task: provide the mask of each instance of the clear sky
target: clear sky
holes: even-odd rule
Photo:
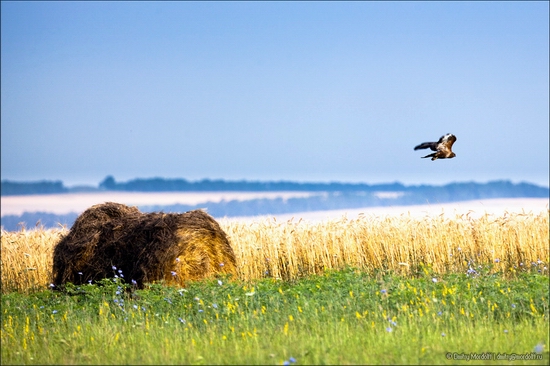
[[[439,184],[458,181],[485,181],[503,179],[549,185],[549,2],[118,2],[1,2],[1,178],[12,180],[62,180],[67,184],[97,184],[108,174],[120,181],[151,177],[198,179],[328,181],[376,183],[387,182]],[[448,132],[456,134],[455,159],[433,161],[419,158],[429,151],[412,151],[416,144],[435,139]]]

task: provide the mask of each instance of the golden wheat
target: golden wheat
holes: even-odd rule
[[[23,230],[16,232],[10,232],[2,231],[1,236],[1,275],[2,293],[18,290],[27,291],[44,287],[50,283],[52,270],[53,256],[53,248],[68,231],[56,229],[44,230],[39,229],[33,230]]]
[[[479,218],[473,218],[467,215],[459,215],[451,219],[443,216],[416,218],[406,215],[391,217],[361,216],[354,220],[344,218],[316,223],[297,221],[278,222],[272,219],[254,222],[221,220],[220,224],[229,237],[236,256],[239,269],[238,275],[241,280],[251,280],[266,277],[273,277],[287,280],[306,275],[320,273],[326,269],[337,269],[349,266],[356,267],[368,272],[380,270],[397,272],[405,275],[413,273],[423,264],[431,266],[434,273],[464,272],[491,264],[494,271],[513,272],[537,264],[537,268],[543,269],[541,262],[547,265],[549,258],[549,211],[538,214],[506,214],[502,216],[485,215]],[[2,232],[1,242],[2,260],[2,292],[19,291],[46,287],[51,281],[52,257],[53,247],[67,231],[63,230],[25,230],[18,232]]]
[[[369,216],[363,216],[356,220],[343,219],[312,224],[292,221],[281,223],[271,220],[256,223],[228,222],[221,224],[232,242],[240,269],[240,278],[247,280],[267,276],[285,279],[321,272],[325,269],[341,268],[347,266],[357,267],[369,272],[381,269],[407,274],[422,264],[429,265],[435,273],[461,272],[480,265],[493,264],[494,270],[509,271],[540,261],[548,262],[549,228],[549,217],[547,212],[536,215],[515,214],[498,217],[487,215],[475,219],[463,214],[451,220],[442,216],[418,219],[407,216],[381,218]]]

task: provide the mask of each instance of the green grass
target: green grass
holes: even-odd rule
[[[103,284],[68,288],[67,293],[47,290],[30,294],[13,293],[2,295],[2,364],[281,364],[285,362],[300,364],[446,364],[469,363],[458,359],[477,356],[491,359],[472,362],[492,364],[507,363],[513,353],[528,360],[514,360],[514,364],[548,364],[548,342],[549,290],[548,277],[535,272],[521,273],[509,278],[487,272],[474,276],[456,274],[434,277],[427,268],[415,278],[382,273],[372,276],[350,269],[288,282],[266,279],[248,283],[218,280],[190,284],[185,290],[158,284],[144,290],[125,291],[126,286],[106,279]],[[499,355],[507,359],[497,361]]]

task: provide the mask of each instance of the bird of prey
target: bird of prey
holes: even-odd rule
[[[424,149],[428,148],[436,152],[423,157],[421,158],[426,158],[431,157],[432,161],[439,159],[453,158],[457,155],[451,151],[452,146],[457,139],[454,135],[449,133],[443,136],[436,142],[425,142],[415,147],[414,150]]]

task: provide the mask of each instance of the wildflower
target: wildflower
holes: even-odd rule
[[[391,332],[394,330],[390,327],[387,327],[386,330],[387,332]]]
[[[118,289],[115,293],[116,295],[120,295],[121,293]]]
[[[118,272],[120,274],[122,274],[122,270],[119,269]]]
[[[224,283],[220,280],[217,281],[220,286],[224,285],[222,284]]]
[[[499,263],[500,261],[499,257],[498,259],[497,257],[495,260],[495,263]]]
[[[216,309],[218,308],[218,305],[214,303],[213,305],[212,303],[212,307]]]
[[[508,334],[508,330],[506,328],[504,331],[505,334]]]
[[[112,266],[112,270],[117,270],[116,266]]]
[[[537,261],[538,264],[541,264],[542,262],[539,258]]]
[[[442,314],[442,311],[440,311],[436,314],[439,316],[443,315]]]
[[[172,301],[170,299],[166,298],[163,299],[170,304],[172,304]]]
[[[177,259],[176,257],[176,262],[180,262],[179,256]]]
[[[56,314],[59,312],[57,310],[53,310],[52,313],[52,314]]]
[[[120,277],[116,274],[115,273],[114,278],[118,278]]]
[[[432,278],[432,282],[437,283],[437,278]]]
[[[204,311],[203,309],[199,309],[198,312],[201,313]]]
[[[175,271],[171,271],[172,276],[176,276],[177,273]]]
[[[296,363],[297,362],[295,358],[294,357],[290,357],[289,360],[291,363]]]
[[[117,299],[113,299],[114,302],[117,303],[120,301]]]
[[[383,289],[379,292],[382,294],[386,294],[387,292],[387,290],[385,289]]]
[[[91,284],[92,282],[92,280],[88,280],[88,283]]]
[[[199,297],[195,297],[194,300],[199,301],[200,301]]]
[[[445,333],[441,333],[441,336],[444,337],[447,335]]]
[[[457,250],[460,251],[461,251],[461,247],[458,247]]]
[[[514,309],[517,307],[515,306],[517,305],[513,304],[510,306]]]
[[[222,267],[224,266],[224,265],[223,261],[222,263],[219,264],[221,268]]]
[[[138,306],[134,304],[133,307],[133,308],[137,310],[138,308]]]
[[[136,286],[137,284],[137,283],[133,278],[131,281],[132,285]]]
[[[78,272],[78,275],[82,276],[84,274],[82,272]]]
[[[183,325],[186,321],[180,317],[178,319]]]
[[[540,344],[537,344],[534,348],[534,352],[538,354],[542,354],[544,349],[544,345],[539,343]]]
[[[287,360],[286,359],[283,363],[283,365],[287,366],[290,365],[290,362]]]
[[[49,287],[54,288],[55,286],[53,283],[49,285]]]

